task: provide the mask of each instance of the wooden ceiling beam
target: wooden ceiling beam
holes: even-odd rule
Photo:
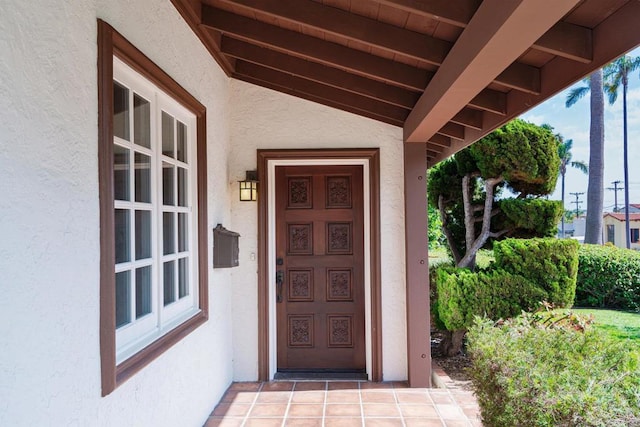
[[[640,33],[637,29],[637,18],[640,14],[640,2],[630,1],[593,29],[593,61],[589,63],[580,63],[564,58],[557,58],[545,65],[542,70],[542,93],[537,96],[527,95],[521,92],[513,91],[508,94],[508,110],[505,116],[489,115],[485,116],[483,130],[468,129],[464,142],[457,144],[453,144],[439,155],[434,157],[430,166],[452,155],[493,131],[515,117],[535,107],[577,81],[587,76],[597,69],[614,60],[640,44]]]
[[[532,47],[538,50],[584,63],[588,63],[592,61],[593,57],[593,43],[592,30],[588,28],[560,21],[542,36]]]
[[[394,105],[411,110],[419,98],[417,93],[360,76],[335,68],[315,63],[299,58],[287,55],[276,51],[224,36],[221,45],[221,51],[225,54],[235,58],[281,71],[323,84],[351,92]]]
[[[429,147],[429,145],[426,151],[427,157],[427,158],[431,157],[432,158],[439,155],[440,153],[441,152],[436,150],[432,147]]]
[[[442,64],[453,44],[449,42],[351,13],[347,11],[310,0],[221,0],[227,3],[242,7],[250,11],[264,13],[276,18],[325,32],[382,49],[394,54],[428,62],[439,67]],[[539,93],[539,69],[528,65],[515,63],[509,70],[496,78],[495,82],[515,89],[535,94]],[[209,6],[203,5],[203,23],[205,23],[204,9]]]
[[[425,17],[447,23],[455,26],[464,28],[471,19],[482,0],[432,0],[428,1],[412,0],[374,0],[378,3],[386,5]]]
[[[308,27],[386,50],[392,53],[398,53],[416,59],[423,60],[435,65],[440,65],[451,48],[453,43],[388,24],[343,10],[310,0],[222,0],[227,3],[243,7],[251,11],[264,13],[276,18]]]
[[[513,0],[508,2],[501,0],[484,0],[436,73],[405,123],[404,130],[404,142],[425,142],[473,99],[537,40],[581,0]]]
[[[494,79],[493,82],[501,84],[510,88],[538,96],[541,90],[540,70],[538,68],[516,62],[514,62],[509,66]]]
[[[475,129],[482,129],[483,117],[482,111],[470,108],[463,108],[460,112],[455,115],[451,120],[451,122]]]
[[[485,89],[469,101],[468,105],[482,110],[487,111],[504,116],[507,111],[507,94],[505,93],[489,89]]]
[[[296,94],[305,94],[330,101],[335,104],[351,108],[358,111],[365,112],[380,118],[385,118],[387,122],[403,123],[408,114],[408,110],[379,101],[375,100],[340,89],[328,86],[286,73],[243,61],[237,60],[235,74],[247,77],[255,81],[267,82],[274,86],[287,89]]]
[[[447,148],[451,146],[451,138],[438,134],[434,134],[428,141],[429,144],[436,145],[440,147]]]
[[[581,26],[561,21],[551,27],[531,48],[585,63],[590,62],[593,55],[592,37],[591,30]],[[433,0],[429,1],[407,0],[375,0],[380,3],[411,13],[453,25],[462,28],[467,26],[481,2],[477,0]]]
[[[274,49],[281,52],[326,65],[342,68],[365,77],[385,82],[399,87],[422,92],[428,83],[433,74],[424,70],[373,55],[341,45],[268,24],[205,5],[202,5],[202,25],[220,32]]]
[[[438,134],[454,139],[462,141],[465,139],[465,127],[461,125],[450,122],[439,129]]]

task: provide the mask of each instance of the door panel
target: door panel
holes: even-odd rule
[[[277,311],[278,369],[339,370],[364,370],[366,366],[365,351],[364,288],[364,236],[363,173],[362,166],[276,166],[276,240],[277,276],[281,282],[277,287],[278,300]]]

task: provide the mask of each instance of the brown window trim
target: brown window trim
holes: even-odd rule
[[[160,68],[104,21],[98,19],[98,144],[100,215],[100,248],[101,252],[100,269],[100,339],[102,396],[106,396],[116,388],[208,319],[208,276],[206,180],[206,108]],[[200,312],[120,364],[116,366],[115,319],[115,254],[113,200],[113,60],[114,56],[118,57],[196,115],[197,139],[197,189],[199,304]]]

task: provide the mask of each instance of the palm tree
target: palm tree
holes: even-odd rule
[[[565,177],[567,169],[567,165],[573,167],[587,174],[588,174],[588,167],[583,161],[571,161],[572,155],[571,151],[573,142],[570,138],[564,142],[564,138],[559,134],[556,135],[559,141],[558,152],[560,159],[560,166],[559,170],[561,177],[561,193],[563,210],[565,205]],[[561,237],[565,238],[565,215],[563,214],[561,222]]]
[[[569,107],[573,105],[580,99],[590,92],[590,147],[587,198],[587,210],[584,243],[602,244],[602,218],[604,198],[604,104],[603,81],[603,72],[601,68],[592,74],[585,81],[589,85],[572,89],[569,93],[566,100],[566,106]]]
[[[629,74],[640,67],[640,58],[634,58],[627,55],[624,55],[605,67],[604,72],[604,77],[609,83],[605,88],[610,104],[612,104],[616,101],[620,85],[622,85],[623,99],[623,131],[624,181],[625,203],[625,221],[626,249],[630,248],[629,198],[628,158],[627,123],[627,102],[628,80]]]

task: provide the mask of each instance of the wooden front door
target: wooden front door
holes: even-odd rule
[[[278,166],[276,170],[276,267],[278,370],[341,371],[364,371],[366,367],[365,344],[363,172],[362,166]]]

